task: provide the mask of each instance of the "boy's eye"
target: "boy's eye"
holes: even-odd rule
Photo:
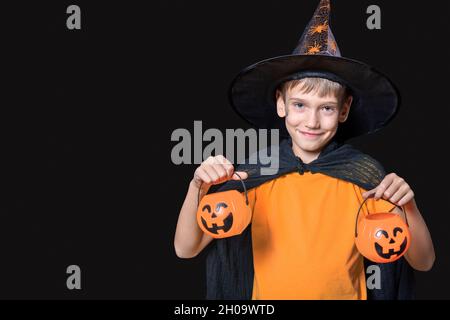
[[[332,107],[328,106],[324,106],[323,109],[324,109],[329,112],[329,111],[333,111],[335,109]]]
[[[303,107],[303,104],[301,103],[294,103],[294,106],[299,108]]]

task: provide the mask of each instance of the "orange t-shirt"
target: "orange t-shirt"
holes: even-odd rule
[[[355,221],[358,209],[363,200],[362,195],[366,190],[352,183],[319,173],[306,172],[302,175],[297,172],[293,172],[262,184],[248,191],[250,201],[253,212],[251,228],[254,264],[254,281],[252,299],[367,299],[363,258],[357,250],[354,240]],[[370,198],[361,210],[360,216],[370,213],[390,211],[396,206],[382,199],[376,200]]]

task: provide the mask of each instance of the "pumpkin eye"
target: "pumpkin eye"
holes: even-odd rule
[[[221,207],[226,208],[229,206],[225,203],[223,202],[221,202],[217,204],[216,207],[216,212],[219,212]]]
[[[203,211],[205,211],[205,209],[209,212],[207,213],[211,213],[211,209],[210,204],[209,206],[208,204],[204,206],[202,210]]]
[[[403,231],[401,228],[397,227],[393,230],[393,234],[395,238],[398,232],[402,233]]]
[[[385,236],[385,238],[389,238],[388,233],[384,230],[380,230],[376,232],[376,236],[377,238],[381,238],[381,235]],[[395,233],[395,230],[394,231]]]

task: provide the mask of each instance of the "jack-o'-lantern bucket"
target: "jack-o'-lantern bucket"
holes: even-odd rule
[[[251,222],[252,214],[249,204],[247,192],[245,185],[242,179],[241,180],[244,190],[244,194],[243,194],[236,190],[231,190],[209,194],[204,196],[199,203],[197,214],[197,222],[202,231],[214,238],[225,238],[241,234],[249,224]]]
[[[398,214],[390,212],[370,213],[358,220],[360,211],[363,205],[370,197],[364,200],[359,208],[356,219],[355,230],[355,239],[356,247],[363,256],[372,261],[378,263],[389,263],[397,260],[405,254],[410,246],[411,238],[407,222],[406,213],[404,208],[406,224]]]

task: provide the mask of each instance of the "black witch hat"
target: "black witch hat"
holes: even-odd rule
[[[268,128],[280,129],[280,135],[288,136],[284,120],[277,115],[276,108],[275,91],[280,84],[286,81],[308,77],[321,77],[345,85],[353,97],[353,101],[347,121],[339,124],[338,131],[336,135],[337,139],[344,140],[361,135],[375,132],[384,127],[392,120],[399,108],[400,96],[398,91],[388,77],[367,64],[351,59],[342,57],[330,27],[330,0],[321,0],[312,18],[291,55],[280,56],[264,60],[250,66],[241,71],[232,82],[229,93],[230,103],[237,113],[253,126],[260,128]]]

